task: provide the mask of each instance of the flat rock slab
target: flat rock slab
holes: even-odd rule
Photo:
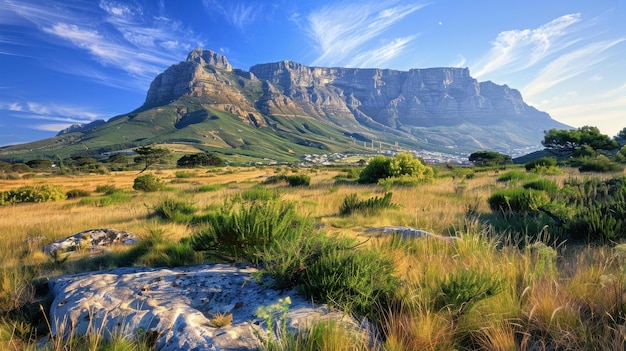
[[[338,311],[331,312],[324,306],[315,306],[293,290],[281,291],[270,289],[258,283],[252,276],[257,269],[226,264],[204,265],[167,269],[128,267],[56,278],[49,282],[54,298],[51,308],[52,335],[67,337],[72,334],[84,334],[90,332],[102,332],[105,336],[116,335],[133,338],[145,332],[156,336],[156,349],[161,351],[188,350],[242,350],[257,349],[260,345],[258,334],[265,335],[265,321],[254,314],[259,307],[276,304],[279,299],[290,297],[291,301],[287,315],[288,326],[292,328],[303,327],[312,321],[327,318],[338,320],[350,319]],[[212,326],[211,319],[215,313],[232,313],[232,324],[219,328]]]
[[[124,244],[128,245],[137,243],[139,239],[137,236],[131,233],[110,228],[105,229],[96,229],[86,230],[65,238],[57,240],[44,248],[44,253],[51,254],[57,251],[65,252],[68,251],[74,251],[80,248],[87,249],[93,251],[103,250],[105,247],[116,244]]]
[[[431,233],[427,231],[416,229],[410,227],[398,226],[385,226],[383,227],[371,228],[365,231],[367,235],[376,235],[380,236],[387,235],[399,235],[403,238],[432,238],[444,241],[452,242],[461,239],[457,237],[447,236],[443,236]]]

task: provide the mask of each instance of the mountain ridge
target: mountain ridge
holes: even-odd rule
[[[482,149],[499,149],[526,148],[540,143],[545,129],[570,128],[524,102],[520,92],[507,86],[489,82],[478,82],[466,68],[445,67],[412,69],[407,71],[373,68],[312,67],[288,60],[254,65],[247,71],[234,68],[225,56],[210,50],[196,48],[189,53],[186,60],[172,65],[154,79],[147,92],[144,104],[134,111],[111,118],[105,123],[92,122],[86,128],[70,127],[55,137],[36,142],[36,149],[54,153],[65,147],[67,152],[108,152],[149,143],[168,142],[181,142],[225,152],[251,152],[255,149],[272,148],[276,143],[284,144],[279,156],[293,158],[303,152],[325,152],[352,149],[362,150],[375,140],[407,149],[446,150],[451,153],[467,153]],[[0,156],[12,151],[19,153],[19,147],[0,148]],[[23,145],[32,148],[34,143]]]

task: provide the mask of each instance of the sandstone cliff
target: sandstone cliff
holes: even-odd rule
[[[237,115],[248,121],[263,121],[262,116],[289,116],[312,117],[345,128],[356,123],[366,128],[411,138],[442,146],[457,146],[458,142],[467,139],[473,148],[505,147],[513,143],[516,148],[540,143],[545,129],[568,127],[551,119],[549,115],[525,104],[518,90],[491,82],[479,82],[471,76],[468,68],[431,68],[402,71],[386,69],[373,69],[309,67],[292,61],[285,61],[254,65],[247,71],[234,69],[225,57],[209,50],[195,49],[188,55],[187,60],[170,67],[153,81],[146,97],[145,106],[165,104],[184,96],[205,97],[207,103],[214,107]],[[503,141],[482,140],[481,132],[499,134]]]

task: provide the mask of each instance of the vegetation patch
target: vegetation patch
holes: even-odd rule
[[[387,192],[383,197],[374,197],[364,200],[359,200],[358,195],[353,193],[345,197],[338,213],[342,216],[347,216],[357,212],[363,213],[369,215],[376,214],[384,209],[396,207],[396,205],[391,202],[392,194],[391,192]]]
[[[147,174],[136,177],[134,181],[133,189],[142,191],[147,192],[155,192],[164,189],[164,185],[161,179],[151,174]]]
[[[62,187],[57,185],[47,185],[31,186],[24,186],[6,191],[0,192],[0,205],[8,205],[27,202],[38,202],[57,201],[66,199],[67,195],[62,189]]]

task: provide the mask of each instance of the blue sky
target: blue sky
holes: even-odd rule
[[[254,64],[287,60],[318,66],[367,67],[399,69],[438,67],[469,67],[472,76],[481,81],[489,80],[520,90],[526,102],[550,114],[554,119],[575,127],[591,125],[612,137],[626,125],[626,0],[530,0],[513,2],[497,0],[467,1],[463,0],[404,1],[392,0],[330,1],[301,0],[249,1],[241,0],[0,0],[0,146],[50,137],[71,124],[109,118],[132,110],[142,105],[151,80],[168,67],[183,60],[194,47],[202,47],[224,54],[235,68],[247,69]]]

